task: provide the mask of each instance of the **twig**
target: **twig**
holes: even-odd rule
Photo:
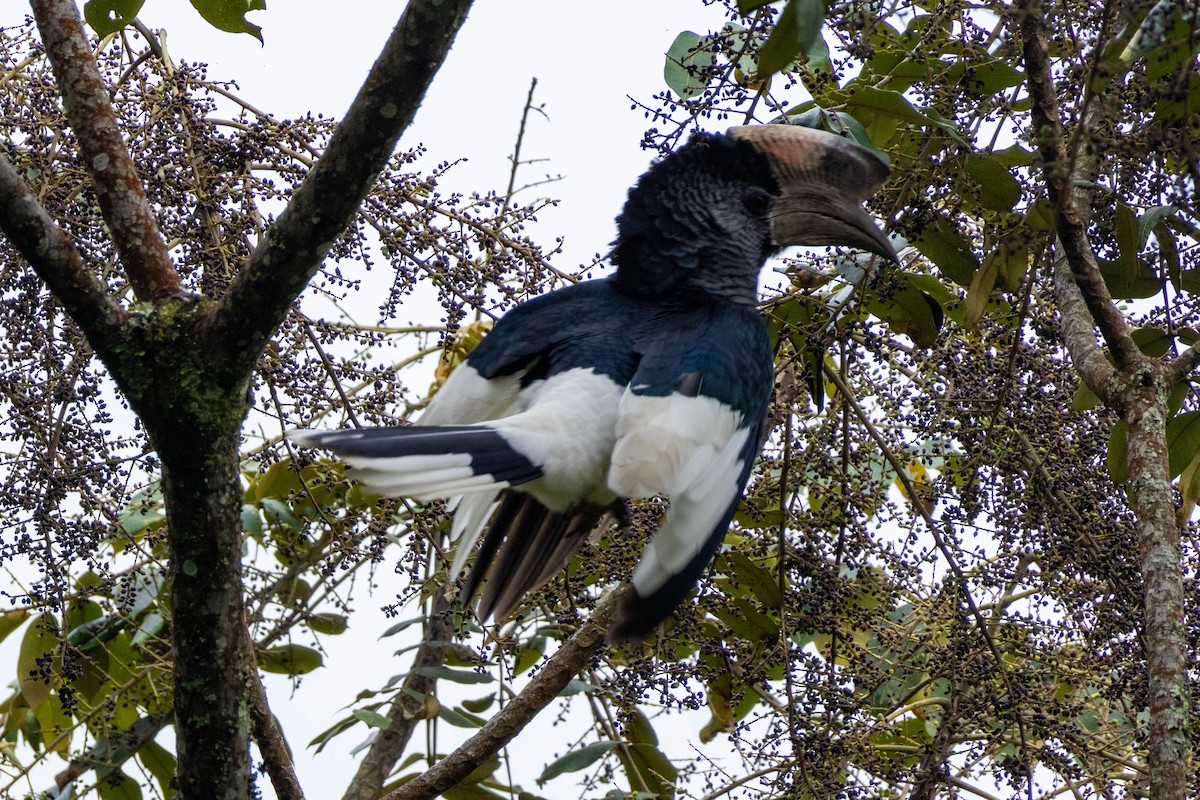
[[[510,742],[544,708],[553,701],[567,684],[605,645],[605,629],[615,616],[619,604],[631,588],[624,586],[602,598],[587,621],[549,658],[536,677],[477,733],[427,771],[385,796],[384,800],[431,800],[457,784],[473,770]]]
[[[390,157],[402,132],[407,128],[468,13],[472,0],[411,0],[342,122],[337,126],[322,157],[294,193],[289,204],[267,231],[232,284],[212,319],[208,332],[212,342],[238,342],[237,348],[225,346],[229,352],[221,380],[231,385],[243,383],[269,338],[283,320],[293,302],[311,279],[334,240],[344,231],[376,177]]]
[[[249,684],[249,709],[252,727],[252,734],[266,765],[266,769],[278,800],[304,800],[304,795],[294,768],[294,760],[278,721],[271,710],[254,654],[255,648],[247,630],[247,649],[250,655],[251,665]]]
[[[422,673],[422,668],[442,666],[453,630],[453,618],[450,599],[445,591],[437,591],[432,601],[432,607],[426,622],[423,639],[415,657],[413,666],[392,700],[387,716],[389,725],[380,731],[368,750],[343,796],[343,800],[372,800],[377,797],[388,776],[404,752],[419,721],[417,712],[421,704],[421,698],[433,693],[436,687],[436,679]]]

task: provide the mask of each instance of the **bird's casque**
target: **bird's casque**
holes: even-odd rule
[[[511,309],[445,382],[414,427],[292,432],[299,444],[330,449],[354,468],[353,477],[377,493],[423,499],[458,497],[451,533],[459,540],[454,576],[483,535],[462,597],[481,591],[477,615],[506,617],[528,593],[550,580],[586,542],[595,527],[625,499],[666,495],[671,504],[630,578],[633,586],[608,633],[612,642],[643,638],[665,619],[695,586],[722,542],[760,447],[774,373],[767,327],[755,308],[758,274],[766,259],[785,244],[846,244],[894,259],[893,248],[860,205],[885,180],[888,167],[866,149],[832,134],[792,125],[731,128],[726,134],[700,134],[649,169],[629,192],[611,255],[615,274],[548,293]]]

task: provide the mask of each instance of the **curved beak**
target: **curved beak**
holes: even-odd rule
[[[888,175],[888,165],[871,151],[845,138],[824,131],[792,125],[759,125],[730,128],[727,135],[748,141],[768,158],[781,191],[771,207],[770,217],[773,243],[777,245],[844,245],[865,250],[897,262],[897,256],[887,237],[860,204],[876,192]]]

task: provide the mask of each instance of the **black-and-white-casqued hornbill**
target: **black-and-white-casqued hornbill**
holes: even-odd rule
[[[725,134],[699,134],[647,170],[628,194],[611,254],[614,274],[551,292],[511,309],[446,380],[415,426],[292,433],[300,444],[329,449],[353,467],[352,476],[377,493],[422,499],[458,497],[452,529],[459,542],[455,576],[482,534],[463,597],[470,598],[483,586],[477,615],[504,617],[530,592],[550,580],[581,547],[606,511],[624,499],[667,495],[670,506],[631,576],[633,587],[608,634],[614,642],[644,637],[665,619],[697,583],[723,540],[758,452],[774,374],[767,328],[756,307],[758,275],[766,259],[785,245],[845,245],[895,259],[891,245],[860,204],[886,180],[888,167],[869,150],[833,134],[792,125],[736,126]]]

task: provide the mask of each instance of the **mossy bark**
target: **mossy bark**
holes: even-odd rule
[[[248,688],[253,668],[243,614],[240,445],[239,430],[249,406],[243,380],[227,383],[219,349],[207,341],[208,302],[183,298],[131,317],[124,342],[112,353],[110,367],[145,427],[161,461],[168,533],[175,684],[174,693],[175,727],[178,755],[177,796],[186,800],[242,800],[250,795]]]

